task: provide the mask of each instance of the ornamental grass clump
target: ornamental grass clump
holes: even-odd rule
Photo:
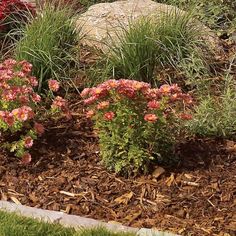
[[[75,21],[73,17],[74,14],[72,6],[57,4],[57,5],[45,2],[37,17],[32,19],[30,22],[22,31],[23,36],[20,41],[16,43],[15,56],[17,60],[26,60],[33,64],[33,75],[39,78],[39,90],[47,85],[47,81],[52,78],[58,80],[62,78],[68,78],[69,69],[72,67],[76,67],[77,63],[75,59],[76,46],[78,45],[78,35],[76,31]]]
[[[180,120],[187,120],[191,119],[191,115],[185,112],[185,108],[192,103],[192,99],[190,95],[183,93],[177,85],[163,85],[159,88],[151,88],[150,84],[133,80],[109,80],[93,88],[85,88],[80,95],[84,98],[84,103],[88,106],[87,117],[92,118],[95,122],[95,126],[98,132],[100,151],[103,163],[110,169],[123,174],[128,175],[136,174],[140,171],[147,172],[151,162],[170,156],[173,150],[173,145],[179,133],[179,124]]]
[[[34,140],[44,132],[45,128],[40,121],[44,117],[48,117],[59,114],[59,111],[68,112],[66,101],[62,98],[58,96],[54,99],[50,109],[48,109],[42,101],[41,96],[34,91],[38,85],[38,81],[35,77],[31,76],[32,65],[26,61],[22,61],[18,62],[12,59],[9,59],[0,64],[0,136],[2,144],[1,147],[8,149],[12,152],[14,152],[16,156],[22,158],[22,162],[26,163],[30,162],[31,158],[29,151],[33,144]],[[58,81],[49,81],[50,95],[59,89]]]
[[[113,69],[113,73],[117,76],[148,82],[154,84],[160,84],[158,83],[156,76],[160,70],[167,68],[178,71],[187,75],[192,75],[199,72],[201,74],[207,70],[207,59],[206,55],[210,56],[210,52],[209,43],[203,40],[203,29],[201,28],[201,24],[194,19],[191,12],[185,13],[179,10],[170,10],[154,17],[141,18],[135,21],[131,21],[127,29],[121,25],[121,30],[117,32],[116,39],[111,41],[109,46],[110,53],[107,54],[108,60]],[[191,61],[191,68],[187,67]]]

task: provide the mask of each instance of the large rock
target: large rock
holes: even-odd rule
[[[176,7],[164,4],[162,4],[149,0],[125,0],[121,1],[116,1],[112,3],[102,3],[96,4],[92,6],[84,13],[78,18],[77,23],[78,29],[83,36],[81,43],[86,45],[95,47],[104,51],[108,51],[106,45],[112,41],[116,40],[118,31],[118,34],[120,30],[127,29],[128,25],[137,19],[141,17],[146,17],[155,16],[156,20],[162,14],[167,12],[176,11],[180,13],[180,14],[185,12]],[[218,40],[216,36],[208,28],[201,24],[201,28],[204,29],[204,39],[208,41],[214,49],[218,48]]]

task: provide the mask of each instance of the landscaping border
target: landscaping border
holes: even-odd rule
[[[42,221],[50,223],[58,223],[66,227],[81,228],[86,227],[84,228],[103,227],[111,231],[118,232],[120,231],[125,232],[132,232],[137,234],[137,236],[180,236],[169,232],[165,232],[157,230],[144,228],[136,228],[124,226],[120,223],[108,222],[108,223],[93,219],[74,215],[69,215],[65,213],[56,211],[47,210],[36,208],[26,206],[6,201],[0,201],[0,210],[8,212],[15,213],[19,215],[33,218]]]

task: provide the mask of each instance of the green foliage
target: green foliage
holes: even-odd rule
[[[113,42],[110,48],[111,50],[111,55],[109,58],[110,61],[115,70],[115,74],[121,77],[135,78],[141,81],[151,82],[155,68],[158,49],[155,40],[157,34],[155,24],[149,21],[151,19],[142,19],[133,25],[132,22],[127,30],[123,29],[124,31],[121,35],[117,35],[118,39],[118,42]]]
[[[189,122],[189,128],[192,133],[198,135],[206,137],[218,137],[232,139],[236,139],[236,118],[235,120],[236,112],[236,95],[235,82],[229,78],[226,82],[226,85],[220,96],[211,96],[203,97],[200,102],[198,106],[196,106],[193,120]]]
[[[102,228],[85,229],[81,229],[77,231],[73,228],[66,228],[59,224],[51,224],[37,221],[33,219],[20,216],[13,213],[7,213],[0,210],[0,235],[3,236],[60,236],[136,236],[132,233],[124,233],[120,232],[114,233]]]
[[[88,7],[95,4],[109,2],[113,2],[116,0],[79,0],[80,3],[85,6]]]
[[[231,33],[235,30],[235,26],[233,22],[234,21],[236,20],[236,2],[233,0],[210,0],[212,1],[204,0],[156,0],[157,2],[164,3],[180,7],[181,8],[186,10],[190,10],[194,9],[193,14],[194,12],[194,16],[198,17],[201,21],[211,28],[215,30],[221,34],[226,33],[230,34]]]
[[[94,228],[92,229],[83,229],[79,232],[78,236],[135,236],[135,234],[134,233],[130,233],[114,232],[109,231],[103,228]]]
[[[40,79],[39,91],[48,79],[53,78],[57,79],[65,77],[71,65],[75,66],[76,64],[73,56],[75,48],[78,42],[78,36],[75,30],[75,23],[72,17],[72,9],[68,6],[63,7],[59,6],[55,6],[52,4],[46,4],[39,13],[37,18],[32,19],[30,23],[25,28],[23,31],[23,38],[16,44],[15,57],[19,60],[26,60],[33,64],[33,75]]]
[[[172,10],[164,13],[159,16],[155,20],[150,18],[142,19],[130,24],[128,30],[124,30],[123,34],[117,35],[118,39],[116,43],[112,43],[109,58],[110,62],[114,68],[115,76],[133,78],[144,81],[150,82],[153,84],[156,82],[154,76],[156,70],[160,70],[166,67],[173,68],[179,70],[186,70],[185,73],[197,73],[186,66],[186,63],[190,61],[195,61],[196,69],[200,64],[202,69],[206,69],[206,64],[203,50],[206,46],[203,47],[203,43],[200,26],[199,22],[194,21],[191,14],[192,13],[184,14],[179,11]],[[198,73],[202,74],[202,71],[198,69]]]
[[[148,172],[151,161],[162,160],[172,155],[174,141],[178,135],[180,118],[185,119],[192,119],[188,114],[181,114],[184,109],[183,105],[187,106],[192,100],[190,96],[182,93],[180,88],[174,84],[173,86],[165,85],[161,86],[160,89],[151,89],[150,84],[133,80],[109,80],[91,89],[87,88],[80,95],[85,98],[84,102],[90,109],[87,113],[87,117],[92,117],[95,121],[95,126],[98,131],[100,150],[103,163],[110,169],[123,174],[128,175],[137,174],[138,171]]]

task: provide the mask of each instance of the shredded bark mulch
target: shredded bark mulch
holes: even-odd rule
[[[22,165],[18,159],[0,150],[0,198],[30,206],[52,210],[63,211],[67,213],[108,221],[115,221],[129,226],[154,228],[171,231],[184,235],[203,235],[236,236],[236,144],[230,141],[202,140],[203,139],[190,140],[179,147],[180,162],[174,167],[155,167],[154,172],[149,175],[126,179],[106,170],[100,163],[99,152],[96,136],[92,129],[92,124],[84,117],[83,108],[78,105],[73,120],[50,123],[46,134],[36,143],[32,152],[34,161],[28,165]]]

